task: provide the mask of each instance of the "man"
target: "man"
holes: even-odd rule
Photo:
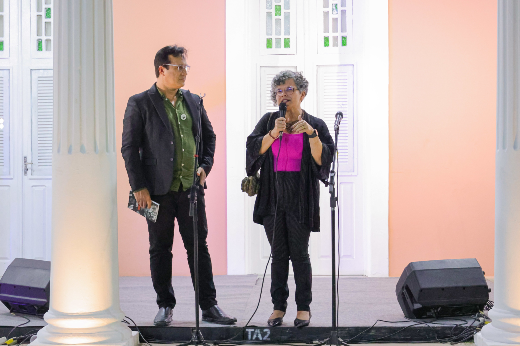
[[[206,241],[208,231],[205,210],[204,192],[206,177],[212,168],[216,137],[200,98],[183,89],[189,68],[186,62],[186,49],[177,45],[163,47],[156,54],[154,62],[157,81],[149,90],[130,97],[125,113],[123,125],[122,152],[132,190],[140,206],[150,208],[152,200],[160,204],[159,211],[156,223],[148,221],[150,265],[153,285],[157,295],[158,312],[153,323],[158,326],[168,326],[172,319],[172,310],[175,306],[176,302],[171,282],[172,272],[172,249],[174,229],[174,219],[177,219],[180,234],[187,252],[192,281],[194,280],[194,255],[193,222],[189,214],[189,194],[193,179],[196,149],[195,138],[201,127],[201,134],[197,173],[201,185],[198,190],[199,280],[200,304],[202,311],[202,320],[222,324],[234,324],[236,319],[228,316],[218,307],[213,279],[211,260]]]

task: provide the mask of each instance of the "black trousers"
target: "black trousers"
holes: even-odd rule
[[[299,172],[278,172],[276,221],[274,215],[265,216],[263,221],[266,234],[271,246],[272,255],[271,276],[271,293],[272,301],[275,310],[286,311],[289,294],[288,284],[289,261],[291,259],[296,286],[295,299],[298,311],[310,311],[310,304],[312,300],[312,269],[308,249],[311,230],[305,224],[299,223],[299,215],[297,199],[299,184]]]
[[[174,234],[174,220],[177,219],[180,234],[185,247],[192,280],[194,283],[194,254],[193,221],[189,214],[189,201],[190,189],[186,191],[175,192],[171,191],[165,195],[153,195],[151,199],[160,204],[159,211],[156,223],[148,221],[150,265],[153,286],[157,294],[157,303],[159,307],[174,307],[176,303],[174,292],[171,281],[172,277],[172,250]],[[201,186],[198,190],[198,224],[199,284],[199,305],[202,310],[206,310],[217,304],[215,287],[213,282],[212,265],[206,240],[208,232],[203,188]]]

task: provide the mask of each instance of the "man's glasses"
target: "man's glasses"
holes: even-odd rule
[[[188,65],[179,65],[167,64],[163,64],[163,66],[169,66],[176,67],[178,72],[186,71],[184,72],[188,73],[190,69],[190,66]]]
[[[279,96],[283,96],[285,93],[287,96],[291,96],[295,90],[299,90],[296,88],[294,88],[290,86],[284,90],[280,88],[278,89],[276,89],[276,94]]]

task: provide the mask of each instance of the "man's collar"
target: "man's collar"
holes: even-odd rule
[[[163,100],[167,100],[169,101],[165,95],[163,93],[157,86],[155,83],[155,86],[159,94]],[[178,89],[176,96],[181,100],[183,99],[183,94],[181,89]]]

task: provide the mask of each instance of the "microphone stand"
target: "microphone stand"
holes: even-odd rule
[[[201,133],[202,103],[204,95],[200,97],[199,108],[199,113],[198,132],[195,137],[196,152],[194,158],[193,182],[190,191],[190,203],[189,216],[191,216],[193,221],[194,255],[194,279],[195,301],[195,317],[196,325],[194,330],[192,330],[192,336],[190,341],[179,345],[179,346],[198,345],[210,346],[205,340],[200,330],[199,311],[199,287],[198,244],[199,240],[198,235],[198,220],[197,197],[197,192],[200,187],[200,179],[197,174],[198,158],[200,149]]]
[[[340,345],[349,345],[338,336],[337,315],[337,302],[336,279],[336,238],[335,240],[336,232],[335,226],[336,220],[336,207],[338,199],[336,195],[335,180],[336,177],[335,166],[337,150],[337,146],[339,131],[339,121],[334,128],[335,134],[333,158],[332,163],[329,180],[330,205],[331,211],[331,237],[332,257],[331,256],[332,267],[332,329],[328,338],[318,343],[317,346],[327,345],[326,344],[339,346]]]

